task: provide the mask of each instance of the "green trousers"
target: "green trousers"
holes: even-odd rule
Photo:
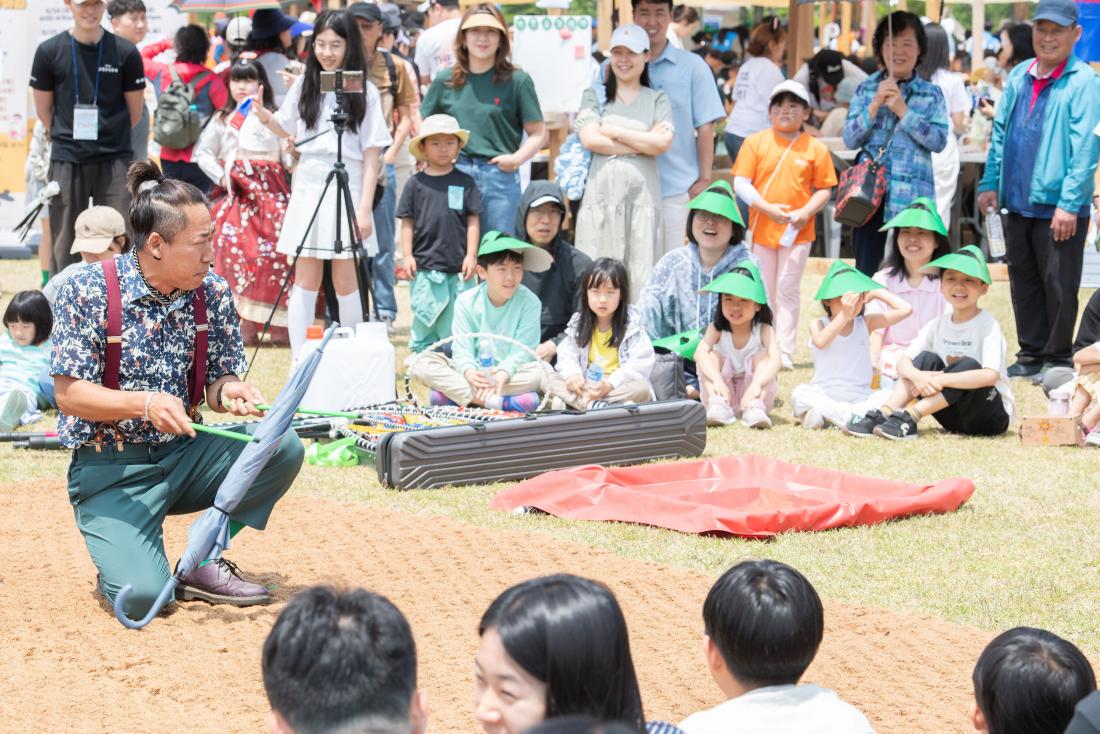
[[[193,438],[181,437],[160,446],[129,444],[118,451],[115,446],[105,446],[100,453],[89,446],[74,451],[68,474],[68,490],[76,521],[99,573],[101,586],[112,603],[121,586],[131,584],[134,593],[128,598],[125,611],[130,618],[141,618],[147,613],[169,577],[170,570],[163,543],[163,521],[167,515],[196,513],[211,507],[220,484],[246,443],[202,433]],[[262,531],[276,502],[287,492],[303,464],[304,449],[295,432],[290,431],[230,516],[232,520]]]

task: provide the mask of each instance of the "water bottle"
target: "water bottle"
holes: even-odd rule
[[[991,258],[1003,258],[1006,253],[1006,245],[1001,214],[996,212],[991,206],[986,209],[986,232],[989,246],[989,250]],[[1007,210],[1001,210],[1002,214]]]
[[[492,339],[478,339],[478,366],[487,380],[494,381],[494,372],[495,358]]]
[[[1058,390],[1050,391],[1048,402],[1048,415],[1055,417],[1068,416],[1070,407],[1070,397],[1068,393]]]
[[[779,242],[780,246],[785,248],[793,246],[800,230],[792,224],[788,224],[780,238]]]
[[[592,361],[588,366],[586,374],[586,386],[590,389],[596,389],[603,380],[605,372],[603,363],[599,361]]]

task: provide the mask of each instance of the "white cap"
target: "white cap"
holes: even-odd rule
[[[804,85],[796,81],[788,79],[780,83],[774,87],[770,95],[769,100],[773,100],[779,95],[785,92],[793,94],[804,102],[808,108],[811,106],[809,94]]]
[[[224,36],[227,43],[237,46],[244,46],[252,29],[252,22],[250,18],[245,16],[238,16],[230,20],[225,29]]]
[[[549,203],[555,204],[560,208],[565,209],[562,200],[556,196],[549,194],[538,197],[528,206],[528,210],[536,208],[544,204]]]
[[[608,48],[611,49],[622,46],[634,53],[642,53],[650,50],[650,43],[648,35],[644,29],[634,24],[623,24],[614,30]]]

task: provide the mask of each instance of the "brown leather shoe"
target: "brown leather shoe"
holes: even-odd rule
[[[222,558],[210,562],[186,575],[176,590],[176,598],[184,602],[197,599],[216,604],[227,604],[237,606],[246,606],[269,603],[272,598],[267,588],[261,585],[245,581],[240,578],[240,569],[228,560]]]

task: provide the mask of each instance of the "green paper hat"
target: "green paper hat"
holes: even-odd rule
[[[523,257],[524,270],[532,272],[543,272],[549,269],[553,262],[552,256],[545,250],[535,245],[522,241],[500,232],[494,230],[486,233],[481,240],[477,255],[479,257],[504,251],[514,251]]]
[[[688,202],[687,206],[688,210],[702,210],[722,216],[743,227],[745,227],[730,184],[724,180],[718,180],[710,185],[702,192]]]
[[[914,227],[934,232],[946,237],[947,229],[939,215],[934,201],[927,197],[918,197],[909,206],[886,223],[879,231],[885,231],[889,229],[907,227]]]
[[[814,299],[819,301],[838,297],[850,292],[861,293],[880,289],[884,287],[850,265],[840,260],[836,260],[827,273]]]
[[[984,255],[976,245],[968,245],[955,252],[945,255],[930,262],[922,270],[933,268],[948,269],[955,270],[968,276],[976,278],[990,286],[992,281]]]
[[[694,360],[694,353],[704,334],[705,329],[694,329],[652,341],[653,347],[662,349],[678,354],[686,359]]]
[[[700,290],[721,294],[728,294],[747,299],[762,305],[767,305],[767,296],[760,272],[755,263],[750,260],[746,260],[739,264],[731,271],[716,278]]]

